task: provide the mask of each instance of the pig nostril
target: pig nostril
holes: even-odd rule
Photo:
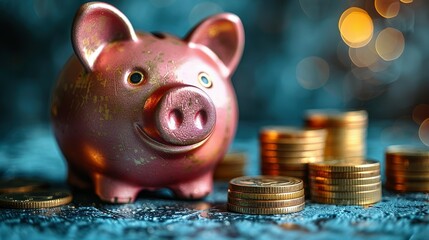
[[[183,114],[177,109],[173,109],[168,115],[168,126],[171,130],[175,130],[176,129],[182,124],[183,120]]]
[[[195,126],[199,129],[203,129],[203,128],[206,124],[208,119],[206,111],[202,110],[201,110],[197,112],[194,118]]]

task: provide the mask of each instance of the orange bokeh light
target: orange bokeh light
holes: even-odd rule
[[[392,18],[397,16],[399,12],[400,8],[400,0],[375,0],[374,3],[375,8],[378,13],[385,18]]]
[[[412,3],[414,1],[412,0],[399,0],[403,3],[407,3],[405,4],[409,3]]]
[[[374,26],[371,18],[365,10],[356,7],[352,7],[344,11],[339,20],[339,28],[341,36],[344,42],[349,46],[355,48],[363,47],[370,41],[373,35]]]

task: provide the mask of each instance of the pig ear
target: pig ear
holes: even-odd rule
[[[87,71],[93,70],[94,64],[103,47],[112,42],[126,40],[137,41],[137,37],[132,26],[127,18],[119,10],[108,4],[96,2],[90,2],[81,6],[75,17],[72,30],[72,43],[75,52]]]
[[[232,74],[239,63],[244,47],[244,30],[240,19],[236,15],[228,13],[223,13],[208,18],[196,26],[188,35],[185,39],[190,43],[194,43],[203,45],[211,49],[224,64],[227,68],[227,74],[228,76]]]

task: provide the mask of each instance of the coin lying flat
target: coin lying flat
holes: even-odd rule
[[[345,205],[369,205],[374,204],[380,201],[381,201],[381,192],[380,195],[371,198],[361,199],[340,199],[328,198],[316,196],[312,196],[311,199],[314,202],[326,204]]]
[[[322,157],[324,153],[324,152],[323,148],[322,150],[317,150],[299,151],[289,152],[285,151],[281,151],[265,150],[261,152],[261,156],[264,157],[285,157],[296,158],[315,157]]]
[[[353,111],[342,111],[334,109],[319,109],[315,110],[310,110],[306,111],[305,121],[307,126],[315,128],[324,128],[328,126],[335,127],[347,127],[349,128],[366,126],[368,117],[367,112],[363,110]]]
[[[67,204],[72,201],[72,196],[69,191],[61,190],[45,190],[43,191],[37,191],[22,193],[7,193],[0,195],[0,207],[7,208],[18,208],[22,209],[35,208],[41,208],[54,207]]]
[[[362,178],[339,179],[314,176],[310,176],[310,183],[330,184],[337,185],[352,185],[350,184],[356,185],[371,184],[378,183],[381,181],[381,177],[379,174],[378,176]]]
[[[370,184],[356,185],[334,185],[313,183],[312,185],[312,189],[316,191],[327,191],[336,192],[353,191],[357,191],[355,192],[362,191],[367,191],[376,190],[381,188],[381,182],[377,182],[377,183]]]
[[[304,157],[300,158],[286,157],[263,157],[261,158],[261,162],[274,163],[284,163],[295,164],[304,163],[319,162],[324,160],[323,156],[320,156],[316,157]]]
[[[297,191],[303,189],[303,181],[300,179],[292,177],[268,176],[245,176],[232,179],[229,184],[229,189],[235,191],[241,192],[256,193],[280,193]]]
[[[261,170],[262,174],[266,175],[275,176],[281,176],[294,177],[304,180],[308,177],[306,170],[296,171],[290,170],[292,171],[282,170],[270,169],[262,168]]]
[[[416,172],[429,172],[429,160],[427,164],[419,164],[399,163],[390,163],[386,158],[386,172],[394,172],[398,171],[411,172],[411,173]]]
[[[390,156],[409,157],[417,159],[429,159],[429,149],[425,147],[414,146],[404,145],[391,145],[386,148],[386,155]]]
[[[261,208],[272,208],[289,207],[299,205],[305,202],[305,198],[306,197],[302,196],[300,197],[291,199],[281,200],[253,200],[228,197],[228,203],[238,206],[244,207]]]
[[[312,163],[309,165],[309,169],[312,170],[318,171],[337,172],[351,172],[372,171],[379,171],[380,169],[380,163],[377,161],[371,160],[367,160],[360,162],[349,161],[335,160],[329,160],[331,161],[327,161],[316,163]]]
[[[47,183],[38,180],[32,179],[17,178],[13,179],[6,179],[0,180],[0,194],[5,193],[27,192],[42,188],[48,185],[47,184]]]
[[[380,170],[371,171],[353,172],[332,172],[324,171],[310,170],[310,172],[309,172],[311,176],[315,176],[329,178],[335,179],[354,178],[363,178],[372,177],[380,175]]]
[[[326,191],[322,191],[313,189],[311,190],[311,194],[312,198],[314,196],[330,198],[337,199],[366,199],[376,197],[380,195],[381,195],[381,186],[379,189],[366,191],[358,191],[340,192]]]
[[[267,126],[263,128],[262,128],[260,132],[260,136],[276,139],[280,139],[301,138],[305,138],[320,137],[326,135],[326,130],[320,129],[303,129],[294,127],[280,126]]]
[[[303,196],[304,196],[304,189],[299,190],[291,192],[279,193],[266,194],[252,193],[238,192],[234,191],[230,191],[228,192],[228,196],[230,196],[234,198],[248,199],[255,200],[284,200],[296,198]]]
[[[401,183],[387,182],[386,184],[386,188],[390,190],[392,190],[400,192],[429,192],[429,184],[425,182],[407,182]]]
[[[243,207],[228,203],[227,206],[228,210],[230,211],[247,214],[282,214],[298,212],[303,210],[305,205],[305,203],[300,204],[300,205],[288,207],[274,208],[261,208]]]
[[[300,163],[291,163],[293,164],[285,163],[273,163],[261,161],[262,168],[268,169],[287,170],[293,170],[304,171],[308,170],[308,164]]]
[[[287,144],[277,143],[260,143],[260,148],[264,150],[286,151],[299,151],[318,150],[323,150],[325,146],[325,145],[324,141],[320,143],[310,143],[306,144],[292,143]]]

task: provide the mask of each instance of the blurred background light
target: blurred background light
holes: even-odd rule
[[[304,59],[299,62],[296,67],[296,76],[299,83],[302,87],[306,89],[311,90],[317,89],[323,86],[327,81],[329,77],[329,66],[327,62],[323,59],[319,57],[312,56]]]
[[[403,3],[411,3],[414,1],[412,0],[399,0]]]
[[[419,136],[422,143],[428,146],[429,146],[429,118],[426,118],[421,124],[419,130]]]
[[[368,67],[376,63],[379,59],[379,57],[375,49],[373,41],[371,41],[371,42],[364,46],[359,48],[349,48],[349,56],[352,62],[358,67]]]
[[[345,43],[351,47],[356,48],[362,47],[366,45],[370,41],[372,37],[374,28],[373,23],[371,18],[365,10],[353,7],[346,10],[341,16],[339,22],[339,29],[342,37]]]
[[[390,28],[383,29],[378,35],[376,39],[376,50],[380,57],[387,61],[391,61],[396,59],[400,57],[404,50],[405,44],[405,42],[403,34],[399,31],[393,28],[388,27]]]
[[[397,16],[400,10],[400,1],[398,0],[375,0],[374,3],[374,4],[376,10],[382,17],[387,18],[392,18]]]
[[[424,120],[429,119],[429,104],[419,104],[413,108],[412,117],[415,123],[416,122],[418,124],[422,124]]]

